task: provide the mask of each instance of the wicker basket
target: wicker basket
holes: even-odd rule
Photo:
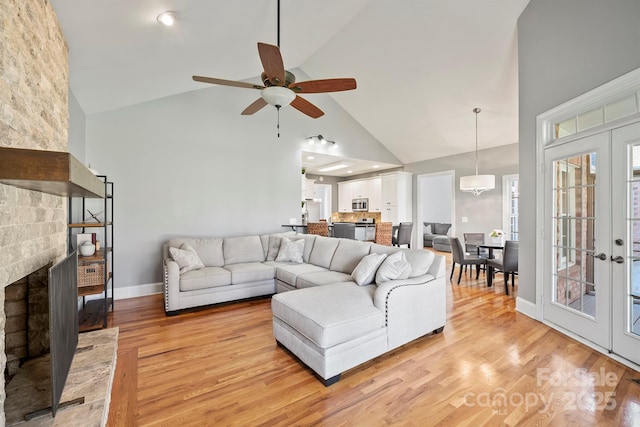
[[[93,261],[84,261],[78,260],[78,286],[81,287],[104,285],[105,276],[104,278],[105,271],[105,261],[103,260]]]

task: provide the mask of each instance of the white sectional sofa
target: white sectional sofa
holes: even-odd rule
[[[273,333],[278,344],[288,349],[315,372],[326,385],[336,382],[342,372],[424,335],[442,331],[446,321],[445,258],[430,251],[405,249],[352,240],[291,233],[269,235],[197,239],[183,238],[170,240],[163,246],[163,258],[166,314],[173,314],[188,308],[277,293],[272,297]]]

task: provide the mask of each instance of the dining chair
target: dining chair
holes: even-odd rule
[[[333,237],[338,238],[342,238],[355,239],[355,223],[333,223]]]
[[[457,237],[449,237],[452,256],[452,268],[450,276],[450,281],[453,277],[456,264],[459,264],[459,273],[457,281],[459,285],[462,276],[463,268],[468,265],[472,267],[476,265],[476,280],[478,279],[481,268],[486,262],[486,258],[483,258],[476,255],[466,255],[461,242]]]
[[[487,257],[488,255],[487,251],[479,247],[485,243],[485,233],[463,233],[464,241],[465,252],[469,254],[473,254],[481,256]]]
[[[392,236],[392,242],[393,246],[397,246],[399,247],[406,244],[409,249],[410,247],[411,239],[411,235],[413,227],[413,222],[401,222],[397,230],[397,235]]]
[[[377,222],[376,225],[375,243],[388,246],[392,246],[392,239],[393,227],[392,222]]]
[[[326,221],[322,222],[323,221],[316,223],[308,223],[307,232],[309,234],[319,235],[323,236],[327,236],[329,235],[329,231],[328,224]]]
[[[497,270],[504,272],[505,291],[506,295],[509,295],[509,288],[508,286],[509,276],[511,276],[512,282],[512,288],[515,283],[515,277],[518,273],[518,257],[519,241],[506,241],[504,247],[502,259],[498,259],[496,258],[487,260],[487,283],[489,287],[492,286],[494,271]]]

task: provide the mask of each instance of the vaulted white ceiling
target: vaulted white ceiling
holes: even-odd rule
[[[516,22],[528,0],[281,0],[281,49],[286,69],[299,68],[312,78],[355,77],[358,84],[357,90],[330,95],[339,105],[405,164],[474,150],[475,128],[474,106],[483,108],[479,118],[479,149],[518,143],[517,60]],[[83,110],[88,115],[184,92],[203,89],[209,86],[190,80],[193,74],[260,83],[259,75],[262,70],[256,47],[257,41],[277,44],[277,0],[51,0],[68,43],[70,54],[70,87]],[[157,24],[157,15],[166,10],[175,11],[179,20],[172,28]],[[237,89],[249,105],[257,96],[251,90]]]

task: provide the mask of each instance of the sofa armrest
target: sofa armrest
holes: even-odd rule
[[[164,280],[164,296],[165,312],[171,312],[179,309],[179,294],[180,290],[179,285],[180,275],[178,263],[170,258],[166,258],[163,260]]]
[[[434,278],[432,274],[428,273],[422,276],[403,280],[394,280],[378,286],[374,295],[374,305],[385,312],[385,317],[387,329],[388,349],[390,350],[431,332],[445,325],[446,321],[446,289],[444,277]],[[435,270],[444,270],[444,266]]]
[[[436,255],[427,273],[431,275],[435,278],[441,278],[445,277],[446,271],[446,261],[445,256],[441,255]]]

